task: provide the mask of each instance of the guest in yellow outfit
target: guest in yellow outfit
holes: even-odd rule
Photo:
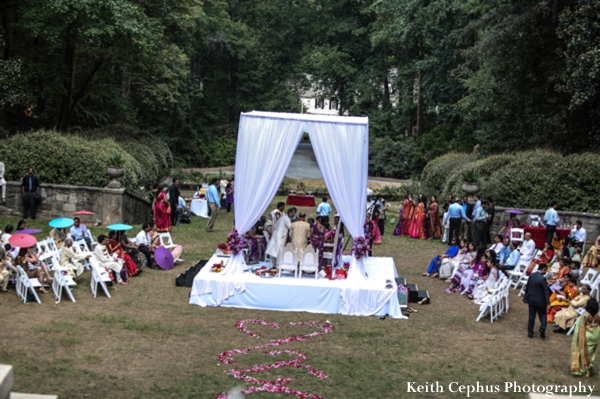
[[[547,311],[548,321],[550,323],[555,323],[555,315],[561,310],[568,307],[571,303],[579,294],[579,293],[576,287],[576,282],[575,278],[569,275],[567,284],[562,291],[558,291],[551,294],[550,299],[550,307]]]

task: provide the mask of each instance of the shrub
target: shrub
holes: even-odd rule
[[[112,138],[86,132],[81,135],[69,134],[63,134],[53,131],[42,131],[14,135],[3,141],[0,147],[0,157],[5,163],[5,178],[12,180],[18,180],[25,174],[28,167],[33,167],[41,182],[48,183],[105,187],[110,179],[106,174],[106,169],[111,158],[118,156],[122,158],[125,174],[120,180],[123,185],[128,188],[137,188],[143,180],[156,180],[159,176],[155,175],[151,176],[134,157]],[[139,142],[135,147],[144,147]],[[130,145],[129,150],[134,151],[134,147]]]
[[[215,140],[208,141],[198,148],[200,155],[199,164],[214,167],[234,165],[237,146],[237,141],[232,137],[225,136]]]
[[[470,162],[475,159],[475,156],[463,153],[458,153],[452,152],[435,159],[428,163],[423,170],[421,177],[421,182],[426,190],[430,192],[443,194],[450,188],[446,188],[450,175],[456,167],[463,165]]]
[[[378,176],[401,179],[406,179],[410,178],[412,170],[411,158],[412,158],[416,149],[416,145],[414,139],[410,139],[395,141],[388,138],[375,138],[371,140],[369,151],[369,174],[373,176]]]

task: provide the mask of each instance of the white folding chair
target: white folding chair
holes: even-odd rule
[[[53,252],[50,248],[49,243],[48,245],[48,240],[52,239],[48,237],[47,239],[36,242],[36,246],[37,250],[38,258],[41,261],[45,261],[53,255]]]
[[[279,277],[281,277],[282,271],[293,271],[295,279],[297,277],[298,267],[298,254],[289,242],[285,247],[280,250],[277,260],[278,261]]]
[[[329,263],[333,265],[333,250],[334,244],[324,244],[324,249],[327,248],[332,250],[330,251],[323,251],[323,262],[324,264],[328,264]],[[329,260],[329,262],[324,261],[326,260]]]
[[[91,290],[94,298],[96,298],[98,289],[98,284],[102,288],[105,294],[109,298],[111,298],[106,283],[111,281],[108,271],[101,267],[96,260],[92,257],[90,258],[90,262],[92,274],[90,284]]]
[[[264,236],[265,238],[267,246],[270,239],[270,233],[269,235],[268,231],[264,230],[263,233]],[[270,257],[265,251],[264,258],[264,260],[267,261],[271,258]]]
[[[46,240],[49,251],[52,253],[58,254],[60,252],[53,238],[49,237]]]
[[[570,335],[573,333],[577,323],[577,319],[576,318],[575,322],[570,328],[567,332],[566,335]],[[576,311],[579,315],[580,317],[584,312],[585,314],[585,309],[584,307],[580,307],[575,309]]]
[[[589,284],[591,287],[592,285],[596,279],[598,274],[598,271],[590,268],[583,277],[580,281],[581,284]]]
[[[21,266],[16,266],[19,274],[18,278],[20,281],[20,291],[18,288],[17,293],[18,295],[24,303],[27,303],[27,298],[28,292],[31,292],[38,304],[42,304],[35,289],[41,287],[41,284],[37,278],[30,279],[22,268]]]
[[[308,245],[302,253],[300,260],[300,279],[302,276],[302,272],[314,272],[315,278],[316,280],[318,277],[318,273],[319,261],[317,253],[312,246],[313,245]]]
[[[521,286],[521,290],[519,292],[518,296],[526,295],[525,294],[525,290],[529,277],[524,272],[519,281],[518,286]],[[539,265],[536,264],[536,265],[532,271],[531,273],[538,271]]]
[[[173,249],[173,248],[177,247],[177,245],[173,243],[172,237],[171,236],[169,232],[162,232],[164,233],[159,233],[159,237],[161,241],[163,246],[169,250]],[[177,262],[183,262],[184,260],[178,257]]]
[[[63,290],[67,295],[73,302],[77,302],[76,301],[73,296],[70,288],[77,285],[69,273],[67,269],[61,266],[56,266],[54,274],[54,279],[52,285],[52,289],[58,304],[61,300]],[[56,264],[59,265],[58,259],[56,259]]]
[[[89,249],[85,240],[84,239],[80,239],[80,240],[73,242],[72,248],[75,253],[79,255],[80,255],[90,256],[90,258],[85,258],[86,259],[81,260],[84,266],[85,270],[90,270],[91,266],[90,264],[90,260],[89,260],[91,257],[93,254]]]
[[[508,272],[508,277],[511,282],[511,286],[512,284],[515,290],[521,278],[525,272],[528,266],[526,264],[519,262],[515,267],[514,269]]]
[[[518,242],[522,243],[524,241],[524,237],[525,233],[523,228],[511,228],[510,233],[510,242]]]

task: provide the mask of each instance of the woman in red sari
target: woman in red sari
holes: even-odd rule
[[[555,251],[551,244],[545,241],[543,251],[541,255],[537,258],[532,260],[526,271],[526,275],[530,275],[535,267],[537,265],[544,264],[551,265],[551,261],[554,257]]]
[[[427,237],[436,239],[440,239],[440,226],[439,209],[436,196],[432,196],[431,199],[428,210],[429,221],[427,229]]]
[[[554,319],[557,312],[561,310],[568,307],[573,299],[579,295],[579,293],[576,287],[577,282],[573,276],[567,276],[568,281],[562,292],[558,291],[551,294],[550,299],[550,306],[547,312],[547,323],[554,323]]]
[[[427,213],[425,209],[426,205],[425,203],[426,199],[422,194],[419,194],[419,199],[414,211],[409,233],[411,237],[416,238],[422,239],[426,239],[425,230],[426,229],[425,224]]]
[[[159,190],[155,198],[154,205],[154,216],[157,227],[157,232],[171,232],[171,213],[172,211],[169,203],[163,190]]]
[[[401,235],[405,236],[409,236],[410,228],[412,223],[414,203],[412,199],[412,193],[408,193],[403,202],[403,207],[402,222],[401,231],[402,229]]]
[[[128,278],[137,275],[139,271],[135,263],[131,257],[123,249],[119,240],[118,239],[116,231],[110,231],[108,236],[109,238],[108,248],[111,254],[116,254],[118,258],[123,260],[124,262],[123,266],[127,269]]]

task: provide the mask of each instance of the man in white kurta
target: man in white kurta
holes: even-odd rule
[[[274,227],[273,236],[270,240],[268,244],[266,250],[266,254],[270,255],[271,263],[271,267],[276,267],[277,263],[275,262],[281,247],[286,245],[289,230],[291,227],[291,219],[295,214],[297,208],[291,208],[287,210],[287,214],[279,218]]]
[[[84,271],[84,265],[80,262],[91,256],[89,253],[76,253],[72,248],[73,242],[71,238],[67,238],[64,243],[60,256],[60,265],[71,270],[77,275],[75,276],[80,276]]]
[[[533,255],[535,251],[535,243],[532,239],[530,233],[526,233],[524,238],[525,238],[522,244],[520,252],[520,260],[525,262],[529,262],[533,259]]]
[[[100,267],[104,267],[115,272],[118,284],[128,284],[122,280],[120,273],[122,266],[111,257],[107,248],[108,242],[108,238],[104,235],[100,235],[98,238],[98,244],[95,248],[93,253],[94,257],[99,263]]]

